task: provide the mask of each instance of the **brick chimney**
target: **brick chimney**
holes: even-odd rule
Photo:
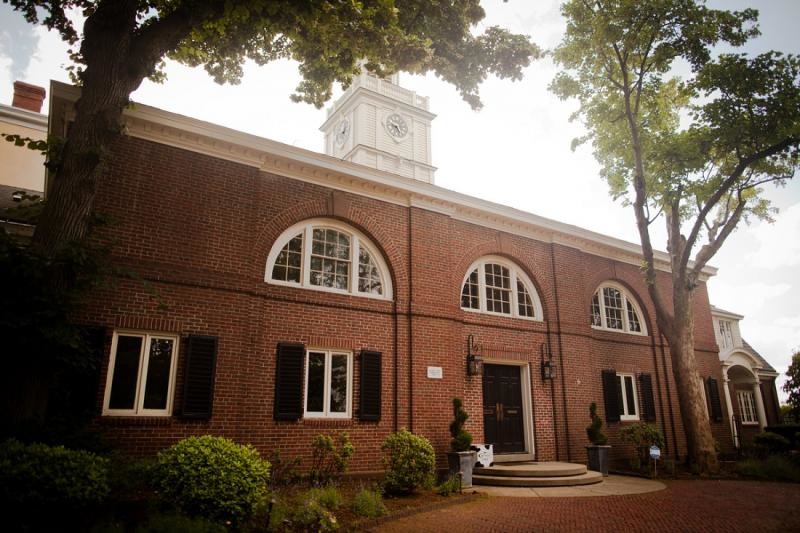
[[[14,81],[14,92],[12,106],[41,114],[41,111],[46,92],[44,88],[34,85],[19,81]]]

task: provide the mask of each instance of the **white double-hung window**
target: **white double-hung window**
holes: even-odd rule
[[[115,331],[113,338],[105,391],[103,415],[163,416],[171,414],[178,345],[178,337],[174,335],[142,332]]]

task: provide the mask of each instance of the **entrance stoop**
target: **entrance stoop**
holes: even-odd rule
[[[603,481],[603,476],[598,472],[590,471],[583,465],[560,462],[522,462],[518,463],[496,463],[491,467],[476,467],[473,471],[473,485],[525,487],[565,487],[595,484]]]

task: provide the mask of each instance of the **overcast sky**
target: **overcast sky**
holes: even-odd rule
[[[577,103],[561,102],[546,90],[557,69],[548,59],[538,61],[526,70],[524,81],[513,83],[489,78],[481,89],[484,109],[473,113],[452,87],[432,77],[400,76],[401,85],[431,98],[431,110],[438,115],[432,126],[433,163],[437,168],[436,185],[638,243],[632,210],[612,201],[588,146],[571,153],[570,140],[582,133],[582,126],[567,121]],[[756,222],[749,226],[742,225],[710,263],[720,271],[708,284],[712,304],[746,316],[741,324],[742,336],[782,374],[787,370],[793,349],[800,347],[800,180],[796,179],[784,188],[768,190],[768,196],[780,211],[775,224]],[[289,101],[289,96],[299,81],[296,65],[283,60],[263,67],[248,64],[241,86],[218,86],[201,70],[168,63],[168,82],[160,86],[146,81],[133,97],[135,101],[316,151],[323,151],[323,138],[318,129],[325,119],[325,111]],[[0,4],[0,103],[11,103],[14,79],[48,87],[50,78],[66,82],[67,48],[55,34],[48,34],[43,28],[30,26],[5,4]],[[511,0],[506,3],[499,0],[483,3],[488,15],[483,25],[500,25],[529,36],[542,47],[552,48],[560,41],[564,26],[557,0]],[[711,7],[734,9],[759,8],[762,35],[744,49],[755,54],[770,49],[799,54],[800,0],[718,0],[708,2]],[[659,249],[665,249],[664,232],[659,230],[654,242]]]

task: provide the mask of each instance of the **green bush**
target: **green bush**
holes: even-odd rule
[[[312,483],[319,486],[327,484],[341,476],[347,469],[350,459],[356,451],[350,440],[347,432],[340,432],[335,439],[330,436],[321,434],[316,436],[312,442],[313,455],[310,479]]]
[[[777,455],[787,452],[790,448],[790,441],[784,437],[776,433],[770,432],[763,432],[753,436],[753,444],[756,451],[760,456]]]
[[[645,465],[649,463],[649,448],[654,445],[664,449],[664,441],[662,433],[656,425],[645,423],[639,423],[623,427],[619,433],[622,440],[633,444],[637,450],[639,456],[640,464]]]
[[[323,507],[330,510],[334,510],[340,507],[343,502],[343,498],[338,489],[334,486],[325,486],[327,487],[314,488],[308,491],[307,498],[318,501]]]
[[[440,495],[444,496],[448,496],[455,493],[460,492],[461,487],[460,479],[454,475],[449,477],[444,481],[436,488],[436,492]]]
[[[301,530],[320,532],[338,530],[339,524],[335,516],[330,510],[325,508],[319,501],[312,499],[307,499],[292,513],[292,525]]]
[[[736,471],[740,476],[752,478],[776,481],[787,481],[796,483],[800,483],[800,466],[783,456],[773,455],[762,459],[750,458],[738,462],[736,466]]]
[[[109,493],[108,470],[108,460],[86,451],[70,450],[60,446],[50,446],[42,444],[24,444],[12,438],[0,444],[0,500],[6,508],[13,509],[18,506],[25,508],[31,506],[47,508],[55,506],[74,510],[101,503]]]
[[[434,478],[435,458],[435,452],[430,442],[424,437],[415,435],[402,428],[401,430],[388,436],[382,445],[382,449],[384,453],[383,462],[386,470],[384,485],[385,490],[390,493],[410,493],[421,487],[426,488],[432,486]]]
[[[383,501],[380,493],[376,491],[366,489],[362,489],[355,495],[352,508],[354,513],[365,518],[377,518],[386,515],[388,511]]]
[[[269,474],[269,462],[261,459],[257,451],[249,445],[240,445],[221,437],[203,436],[188,438],[159,453],[157,462],[153,470],[154,484],[166,499],[188,514],[220,521],[229,521],[235,524],[241,523],[251,517],[257,506],[266,497]]]

